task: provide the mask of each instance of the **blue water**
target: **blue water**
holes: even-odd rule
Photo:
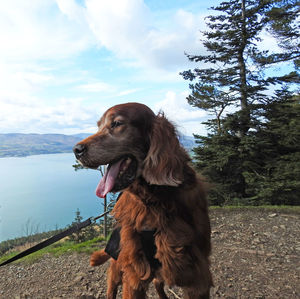
[[[74,220],[77,207],[80,211],[83,219],[100,214],[103,211],[102,200],[95,195],[95,190],[100,178],[100,174],[98,171],[85,169],[75,172],[72,166],[75,162],[74,154],[51,154],[49,155],[40,155],[25,157],[0,158],[0,242],[4,240],[26,235],[26,229],[33,231],[46,231],[64,227],[69,224]]]

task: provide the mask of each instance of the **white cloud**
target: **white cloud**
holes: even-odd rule
[[[110,1],[86,0],[87,14],[87,19],[90,27],[100,44],[116,54],[119,58],[131,60],[139,67],[153,67],[171,70],[175,70],[187,65],[188,61],[183,52],[192,52],[199,48],[199,30],[204,27],[204,19],[203,15],[196,15],[182,10],[178,10],[175,15],[171,16],[168,23],[155,25],[152,18],[151,12],[142,0],[112,0]]]
[[[141,37],[145,38],[146,26],[149,15],[143,1],[137,0],[125,0],[121,1],[117,0],[107,1],[87,0],[86,2],[88,22],[98,41],[102,45],[116,53],[123,58],[131,58],[131,56],[136,54],[137,43],[142,43]]]
[[[114,87],[111,85],[104,82],[93,82],[95,83],[90,83],[79,85],[77,88],[82,91],[87,92],[95,93],[100,92],[110,92],[114,91]]]
[[[81,23],[68,19],[58,10],[55,2],[48,0],[31,0],[29,1],[15,0],[5,2],[0,8],[0,34],[1,38],[0,57],[5,57],[6,60],[15,61],[29,61],[41,59],[50,59],[55,60],[67,57],[76,54],[90,46],[91,42],[91,35],[87,27]]]
[[[12,103],[29,106],[36,104],[34,98],[32,94],[41,89],[50,82],[54,80],[53,76],[51,74],[44,71],[38,66],[34,64],[16,64],[0,63],[0,104],[7,102]],[[3,109],[2,105],[0,109]]]
[[[189,93],[183,92],[177,95],[175,92],[169,91],[161,102],[156,103],[154,106],[154,111],[157,112],[161,110],[164,112],[168,119],[174,122],[177,126],[180,132],[186,135],[199,134],[205,134],[205,127],[200,123],[207,119],[208,115],[205,111],[198,108],[193,107],[188,104],[186,98]]]
[[[282,50],[278,45],[278,43],[274,37],[270,33],[265,30],[263,31],[262,31],[259,37],[261,38],[261,41],[257,43],[258,46],[260,50],[266,50],[271,52],[272,53],[281,52]]]
[[[139,91],[141,90],[137,88],[135,89],[130,89],[122,91],[121,91],[116,95],[120,97],[123,96],[124,96],[135,93],[138,91]]]
[[[47,132],[56,133],[62,133],[69,134],[83,131],[88,132],[94,123],[96,130],[96,122],[99,117],[106,109],[105,105],[97,104],[99,105],[87,105],[83,99],[79,98],[66,99],[62,98],[52,105],[46,105],[43,101],[33,98],[26,98],[34,104],[29,106],[14,103],[14,102],[0,102],[0,131],[4,128],[6,128],[6,132],[15,132],[32,133],[30,132],[43,133]],[[8,131],[7,128],[11,128]]]
[[[55,128],[55,121],[57,125],[64,124],[63,117],[67,118],[65,124],[71,123],[66,112],[63,116],[62,109],[67,109],[66,111],[73,113],[74,117],[79,114],[60,102],[55,97],[51,101],[53,107],[37,94],[59,84],[60,75],[56,71],[60,69],[62,60],[73,56],[90,47],[93,37],[87,25],[70,19],[61,13],[56,3],[51,0],[33,0],[27,1],[13,0],[4,2],[0,7],[0,130],[4,132],[12,131],[29,132],[36,132],[46,128],[46,123],[52,124],[48,129]],[[57,120],[54,113],[57,112]]]
[[[63,14],[67,15],[69,19],[81,24],[83,24],[85,20],[85,10],[73,0],[56,0],[56,2],[60,10]]]
[[[144,89],[143,83],[151,80],[155,83],[179,81],[178,70],[185,69],[188,62],[183,51],[191,52],[200,46],[198,30],[203,26],[203,17],[180,9],[175,13],[168,13],[168,21],[157,18],[142,0],[86,0],[83,6],[74,0],[10,0],[0,5],[0,132],[63,132],[90,129],[101,113],[120,97],[124,97]],[[115,54],[119,58],[117,67],[110,61],[106,63],[116,69],[123,65],[125,69],[137,69],[136,75],[130,74],[124,83],[116,85],[107,79],[98,78],[96,67],[91,71],[82,64],[76,65],[76,56],[97,45]],[[97,93],[106,93],[95,105]],[[127,76],[126,71],[121,70],[121,76]],[[187,112],[187,108],[182,108],[181,115]],[[168,95],[165,101],[171,101],[172,96]],[[182,115],[180,121],[186,121]],[[105,95],[107,102],[103,101]],[[118,82],[123,82],[118,78]],[[115,97],[114,101],[110,97]]]

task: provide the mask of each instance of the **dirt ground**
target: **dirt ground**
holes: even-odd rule
[[[267,298],[282,298],[287,299],[300,298],[300,220],[300,215],[279,213],[259,210],[240,210],[230,211],[221,209],[211,211],[212,237],[213,250],[211,260],[211,269],[213,274],[215,287],[211,291],[211,298],[254,298],[258,299]],[[23,263],[8,265],[0,268],[0,298],[35,298],[78,298],[85,299],[105,298],[106,288],[106,271],[108,264],[94,269],[88,265],[89,256],[82,254],[71,254],[58,257],[47,256],[33,264],[29,265]],[[180,289],[165,288],[169,298],[183,298]],[[158,298],[152,285],[148,293],[148,298]],[[121,299],[121,289],[117,297]]]

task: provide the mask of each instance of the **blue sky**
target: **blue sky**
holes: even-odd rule
[[[0,9],[0,133],[20,132],[25,133],[58,133],[71,134],[83,132],[96,132],[96,122],[105,110],[115,104],[135,101],[146,104],[156,112],[162,109],[170,119],[176,122],[180,131],[185,135],[202,134],[205,130],[201,122],[207,118],[206,112],[189,106],[186,101],[189,91],[187,82],[178,74],[181,71],[196,67],[185,58],[184,52],[199,54],[205,50],[199,41],[201,37],[200,31],[205,29],[204,17],[212,13],[207,9],[220,1],[178,0],[46,0],[10,0],[2,3]],[[270,38],[268,45],[273,42]]]

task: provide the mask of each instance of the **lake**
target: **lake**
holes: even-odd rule
[[[74,221],[76,209],[79,209],[84,220],[92,216],[96,216],[103,211],[102,200],[95,195],[95,190],[101,176],[99,171],[83,169],[75,172],[72,166],[75,162],[75,156],[69,152],[65,154],[57,154],[39,155],[24,157],[20,157],[0,158],[0,242],[9,239],[26,235],[26,228],[30,230],[49,231],[57,228],[62,228]]]

